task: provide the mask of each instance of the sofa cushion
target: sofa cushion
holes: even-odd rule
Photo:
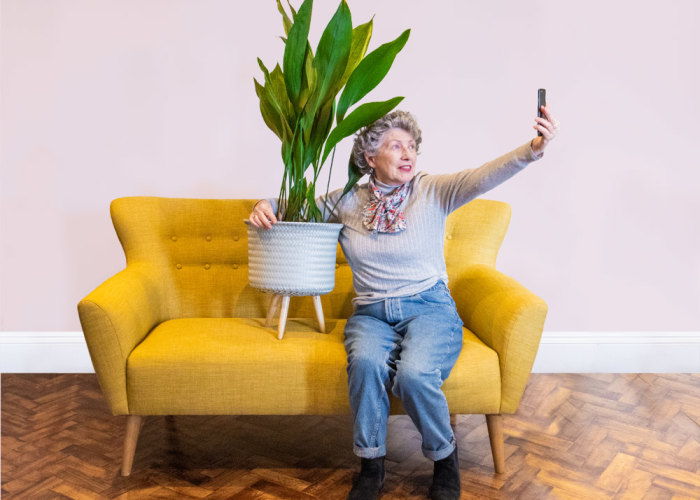
[[[343,342],[344,320],[326,319],[327,334],[318,333],[314,319],[289,319],[283,340],[277,340],[275,330],[263,327],[264,319],[244,318],[188,318],[167,321],[156,327],[130,354],[127,364],[127,388],[129,413],[138,415],[181,414],[336,414],[349,413],[347,389],[346,358]],[[452,413],[498,413],[500,401],[500,376],[498,355],[465,328],[463,351],[444,388]],[[401,411],[397,401],[392,401],[392,412]]]

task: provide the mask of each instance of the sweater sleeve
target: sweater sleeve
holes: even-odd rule
[[[429,190],[446,213],[450,213],[470,201],[496,187],[522,170],[530,163],[542,157],[542,154],[535,154],[528,142],[510,152],[488,162],[477,168],[464,170],[454,174],[429,175],[425,177]]]

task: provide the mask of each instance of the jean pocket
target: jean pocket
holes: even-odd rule
[[[442,287],[434,287],[434,289],[430,289],[415,295],[418,302],[427,305],[453,305],[454,303],[447,289]]]

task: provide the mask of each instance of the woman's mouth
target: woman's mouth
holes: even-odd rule
[[[404,172],[410,172],[410,171],[412,167],[411,165],[401,165],[403,166],[399,166],[399,170],[400,170]]]

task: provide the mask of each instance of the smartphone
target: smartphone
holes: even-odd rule
[[[546,106],[546,89],[538,89],[538,99],[537,112],[537,116],[543,118],[545,117],[541,109],[542,106]],[[538,131],[538,136],[542,136],[542,132]]]

